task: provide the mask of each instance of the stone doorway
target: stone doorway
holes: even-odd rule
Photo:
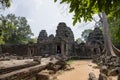
[[[57,54],[61,54],[61,46],[59,45],[57,45]]]

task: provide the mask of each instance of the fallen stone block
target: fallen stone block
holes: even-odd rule
[[[34,66],[39,64],[40,63],[33,61],[35,62],[31,62],[26,64],[15,66],[14,65],[11,67],[4,68],[0,69],[0,75],[3,74],[7,73],[18,70],[29,67]]]
[[[89,80],[97,80],[97,79],[94,73],[90,72],[89,75]]]
[[[56,80],[57,79],[56,75],[50,74],[51,71],[49,70],[44,70],[40,72],[39,72],[36,77],[36,80]]]
[[[97,80],[108,80],[106,75],[101,73],[99,75],[99,79]]]

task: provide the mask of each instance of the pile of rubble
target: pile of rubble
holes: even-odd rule
[[[109,78],[112,76],[118,76],[118,80],[120,80],[120,57],[115,56],[111,56],[101,55],[102,56],[98,55],[93,59],[94,64],[95,63],[98,64],[99,68],[100,66],[100,72],[99,79],[97,80],[113,80]],[[93,80],[95,79],[91,79],[89,80]],[[89,74],[90,78],[91,78],[91,77]]]
[[[16,79],[22,80],[20,79],[25,80],[53,80],[54,77],[55,79],[55,73],[61,69],[67,70],[66,69],[66,64],[67,66],[66,59],[58,56],[50,56],[45,58],[38,56],[33,57],[32,59],[29,59],[33,61],[25,61],[28,63],[21,64],[17,63],[18,65],[7,66],[5,67],[0,68],[0,80],[18,80]],[[2,62],[4,62],[3,60]]]

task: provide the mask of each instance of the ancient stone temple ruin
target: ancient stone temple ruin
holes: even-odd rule
[[[101,30],[97,27],[89,34],[89,35],[87,39],[86,44],[89,48],[90,46],[91,52],[92,50],[93,55],[100,54],[103,49],[104,43],[103,35]]]
[[[97,27],[89,34],[89,35],[86,42],[87,43],[75,44],[75,51],[76,55],[81,57],[82,58],[90,58],[95,55],[100,54],[101,54],[103,49],[104,43],[103,35],[101,30]]]
[[[101,30],[99,28],[95,28],[89,35],[86,43],[76,44],[74,40],[74,36],[72,31],[69,26],[68,28],[66,24],[62,22],[58,24],[55,36],[52,34],[48,35],[46,31],[47,30],[41,30],[38,37],[37,42],[37,43],[20,44],[12,45],[4,45],[2,46],[2,50],[0,50],[1,51],[3,52],[1,53],[8,53],[13,55],[14,54],[21,56],[37,56],[52,55],[56,55],[56,54],[64,56],[72,56],[87,57],[91,57],[91,55],[95,55],[101,53],[103,45],[103,36]]]
[[[37,40],[38,44],[37,42],[38,46],[38,50],[36,51],[38,51],[37,55],[42,54],[46,54],[53,55],[58,54],[67,55],[71,55],[73,53],[74,43],[74,36],[72,30],[68,27],[67,27],[65,23],[59,23],[57,27],[55,38],[53,34],[52,34],[48,36],[46,31],[44,30],[41,31],[38,37],[38,42]]]

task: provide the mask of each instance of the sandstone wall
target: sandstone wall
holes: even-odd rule
[[[28,45],[18,44],[20,45],[2,45],[2,53],[9,53],[11,55],[15,55],[13,54],[21,56],[26,55],[27,55],[28,49]]]

